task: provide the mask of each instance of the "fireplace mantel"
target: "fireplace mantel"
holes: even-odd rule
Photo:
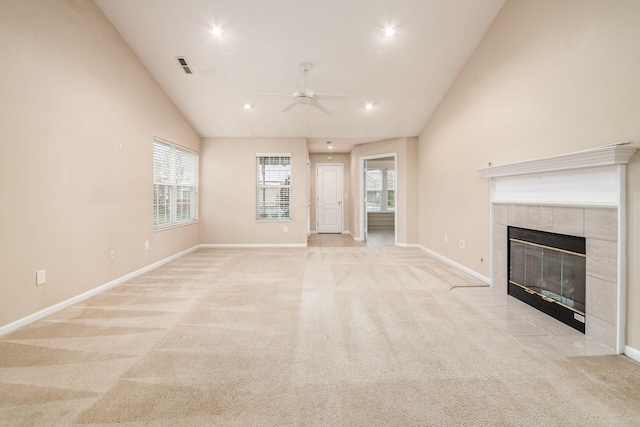
[[[587,298],[594,309],[590,312],[587,305],[586,335],[620,353],[625,353],[627,268],[626,263],[626,170],[629,160],[640,148],[625,142],[567,154],[476,169],[480,174],[490,179],[491,286],[505,289],[508,275],[507,258],[507,226],[513,226],[568,235],[583,236],[587,239]],[[606,277],[601,274],[606,271]]]
[[[627,164],[630,159],[640,147],[631,145],[630,142],[622,142],[601,147],[560,155],[500,165],[475,169],[486,178],[494,178],[530,174],[587,168],[611,166],[619,164]]]

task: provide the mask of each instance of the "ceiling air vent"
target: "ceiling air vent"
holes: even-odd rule
[[[188,75],[192,75],[194,74],[193,70],[189,65],[184,57],[176,57],[178,61],[184,72]]]

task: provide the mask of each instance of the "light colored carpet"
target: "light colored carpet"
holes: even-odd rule
[[[312,247],[304,249],[202,249],[0,339],[0,425],[21,426],[50,425],[256,425],[306,425],[401,426],[498,425],[549,426],[572,425],[640,425],[640,365],[622,356],[560,358],[525,346],[456,296],[451,286],[475,280],[412,248],[364,247]]]

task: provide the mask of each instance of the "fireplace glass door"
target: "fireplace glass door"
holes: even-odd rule
[[[583,238],[509,227],[509,294],[584,332],[585,313],[586,263]]]
[[[585,255],[569,253],[558,249],[545,247],[511,239],[511,260],[512,266],[511,282],[529,289],[577,311],[584,315],[585,311],[585,296],[584,287],[585,267]]]

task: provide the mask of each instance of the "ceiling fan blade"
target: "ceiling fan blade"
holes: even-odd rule
[[[350,98],[350,96],[348,95],[328,94],[321,94],[315,93],[314,95],[314,99],[318,100],[337,99],[341,99]]]
[[[298,105],[298,103],[297,102],[293,102],[293,103],[287,106],[282,112],[285,112],[289,110]]]
[[[291,98],[293,97],[291,95],[275,93],[256,93],[256,95],[261,96],[275,96]]]
[[[319,109],[329,115],[333,114],[331,113],[332,112],[318,102],[313,102],[308,105],[314,106],[314,107]]]

